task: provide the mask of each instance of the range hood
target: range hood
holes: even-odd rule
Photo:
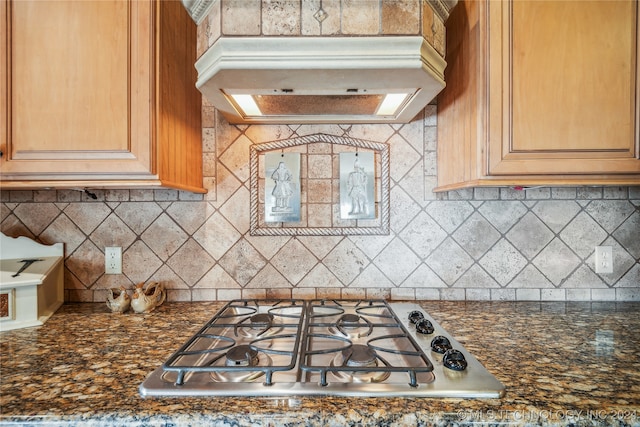
[[[200,58],[195,64],[198,74],[197,87],[230,123],[267,123],[271,124],[322,123],[408,123],[445,87],[444,77],[445,61],[422,36],[385,36],[359,37],[221,37]]]

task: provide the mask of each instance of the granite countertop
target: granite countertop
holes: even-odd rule
[[[243,425],[258,426],[473,425],[478,423],[520,425],[593,425],[640,426],[640,303],[560,303],[423,301],[425,310],[484,364],[506,387],[506,395],[499,399],[370,398],[319,397],[259,398],[141,398],[138,393],[139,384],[222,306],[220,302],[166,303],[150,314],[111,314],[104,304],[65,304],[44,326],[0,333],[0,424],[42,423],[49,425]]]

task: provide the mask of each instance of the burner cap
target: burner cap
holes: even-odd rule
[[[446,337],[442,336],[436,336],[431,342],[431,349],[436,352],[442,354],[443,354],[448,350],[452,348],[450,342]]]
[[[418,333],[425,334],[431,334],[434,332],[434,328],[432,324],[428,319],[424,318],[419,320],[416,324],[416,330]]]
[[[251,326],[253,327],[266,329],[270,327],[272,323],[273,319],[273,315],[269,313],[259,313],[250,317]]]
[[[424,314],[421,312],[417,310],[413,311],[409,314],[409,320],[413,323],[415,324],[416,323],[420,320],[424,318]]]
[[[254,366],[258,364],[258,351],[254,349],[248,345],[239,345],[232,348],[226,353],[226,366]]]
[[[467,362],[462,352],[458,350],[454,349],[449,349],[444,353],[443,360],[443,364],[446,368],[457,371],[461,371],[467,368]]]
[[[367,367],[376,366],[377,354],[373,349],[366,345],[355,344],[350,347],[345,349],[342,351],[343,361],[343,366],[356,367]]]
[[[350,328],[357,327],[359,324],[360,318],[361,317],[355,314],[345,314],[338,320],[338,324],[340,324],[344,326],[345,327],[352,327]]]

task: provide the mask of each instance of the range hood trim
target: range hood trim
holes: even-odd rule
[[[205,52],[195,64],[198,74],[197,87],[210,102],[232,123],[408,123],[445,87],[444,77],[445,61],[421,36],[369,37],[222,37]],[[349,89],[356,89],[365,93],[391,93],[394,89],[412,87],[417,89],[411,100],[393,116],[332,115],[243,116],[226,97],[225,93],[242,91],[246,93],[272,90],[293,89],[296,94],[305,94],[305,91],[343,94]]]

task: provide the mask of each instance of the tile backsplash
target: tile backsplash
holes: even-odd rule
[[[206,196],[171,190],[94,190],[97,200],[74,190],[4,191],[0,194],[0,229],[10,236],[25,235],[46,243],[65,242],[65,301],[104,301],[107,288],[153,280],[165,283],[170,301],[227,300],[237,298],[289,297],[300,298],[355,298],[507,300],[640,300],[640,187],[531,188],[524,190],[509,188],[472,189],[438,194],[431,192],[436,185],[437,106],[431,104],[410,123],[386,125],[231,125],[203,100],[203,167]],[[310,135],[318,133],[381,142],[390,145],[390,234],[381,236],[250,236],[250,145]],[[443,25],[422,2],[409,1],[380,3],[367,1],[310,0],[301,9],[298,0],[274,2],[247,0],[232,3],[220,1],[199,29],[199,53],[223,35],[343,35],[380,33],[389,34],[420,34],[444,51]],[[594,248],[599,244],[613,247],[614,273],[605,275],[595,274]],[[104,246],[123,247],[123,275],[104,275]],[[329,188],[311,191],[313,197],[331,200]],[[318,7],[324,11],[323,19],[318,19]],[[308,170],[322,165],[304,164]],[[372,18],[363,21],[356,18],[366,15]],[[360,11],[352,17],[353,6]]]
[[[204,170],[211,189],[206,196],[171,190],[92,190],[98,197],[95,201],[79,190],[2,191],[0,217],[2,231],[10,236],[25,235],[46,243],[65,242],[65,300],[70,301],[104,301],[106,288],[152,280],[161,281],[167,286],[169,301],[225,300],[243,297],[358,298],[508,300],[640,300],[640,187],[531,188],[524,190],[509,188],[485,188],[437,194],[430,191],[436,186],[436,105],[429,105],[413,122],[403,125],[268,125],[237,126],[228,124],[212,107],[203,105]],[[388,143],[390,147],[390,234],[386,236],[329,236],[307,237],[250,235],[249,145],[321,133]],[[104,246],[123,246],[123,275],[104,275]],[[613,246],[614,273],[605,275],[595,274],[594,249],[598,245]]]

